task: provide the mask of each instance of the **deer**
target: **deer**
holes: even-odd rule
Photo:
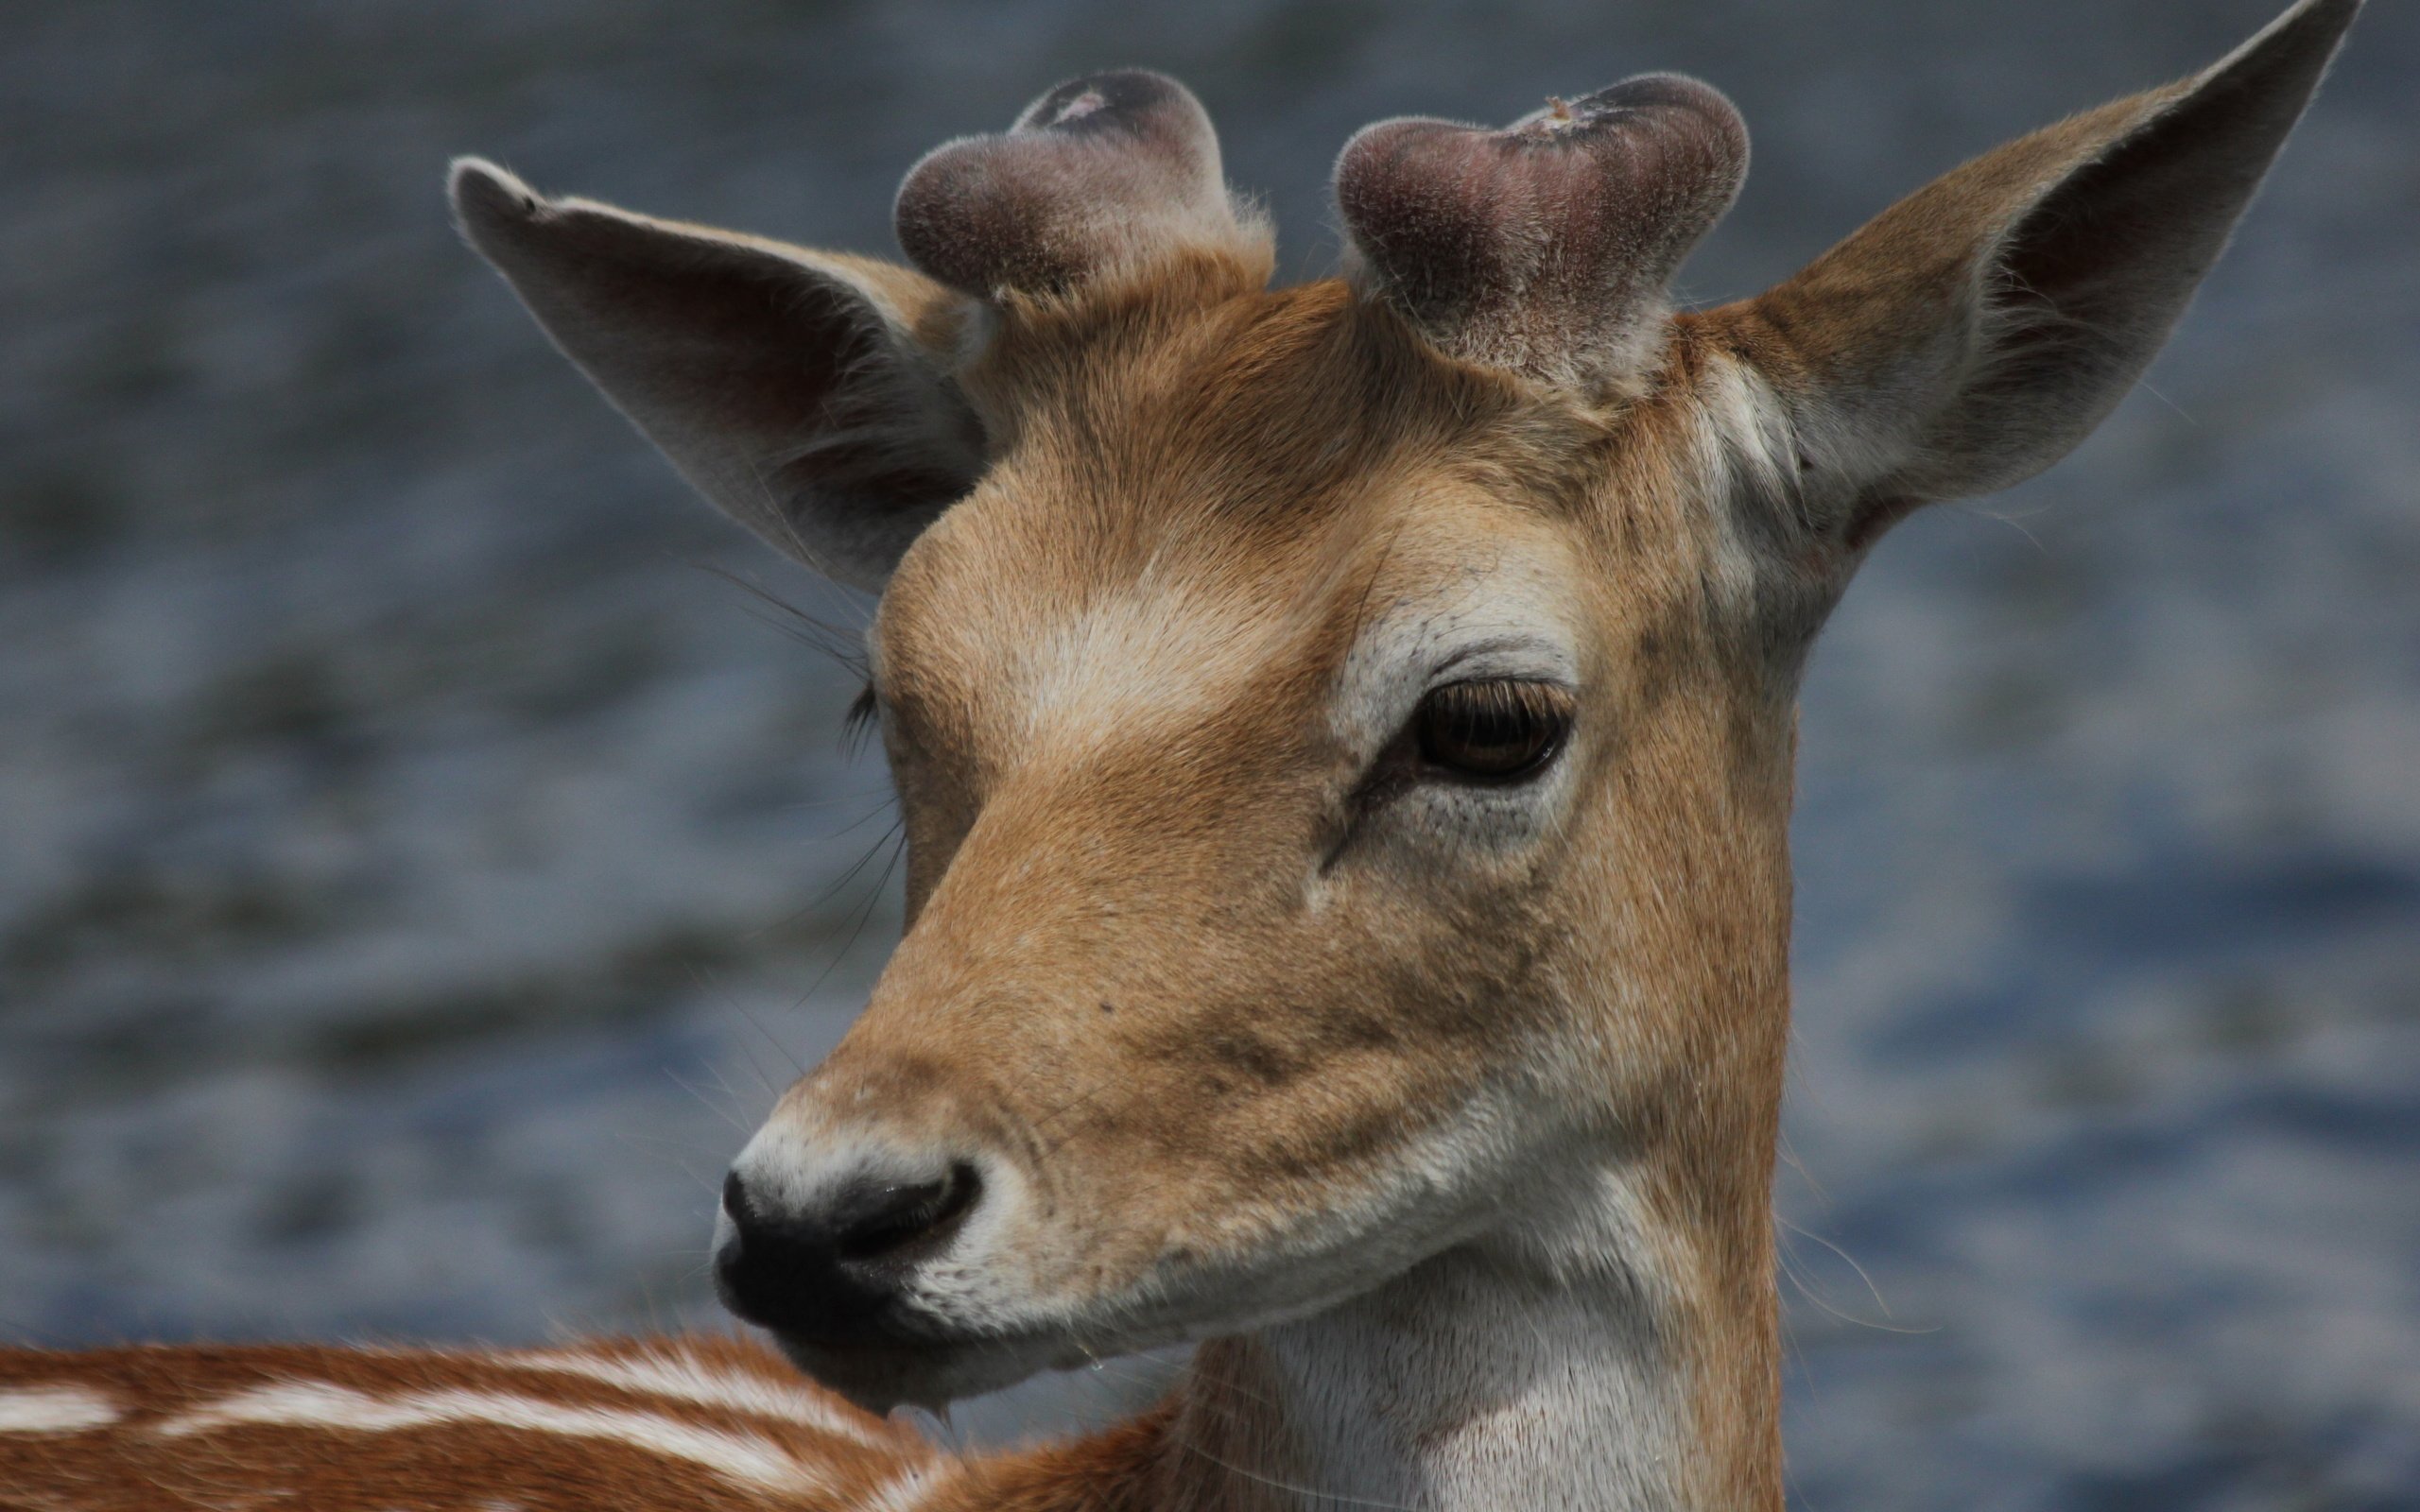
[[[721,1299],[773,1343],[703,1334],[499,1349],[154,1346],[0,1358],[0,1506],[29,1508],[1016,1509],[1021,1512],[1778,1508],[1784,1504],[1772,1193],[1787,1033],[1795,688],[1814,635],[1879,536],[1921,505],[2002,490],[2066,455],[2113,409],[2179,320],[2325,71],[2360,0],[2303,0],[2219,63],[2002,146],[1917,191],[1769,292],[1712,308],[1675,309],[1673,274],[1738,193],[1749,150],[1737,112],[1707,84],[1653,74],[1548,105],[1499,129],[1410,117],[1362,129],[1335,164],[1341,273],[1276,288],[1270,227],[1227,182],[1203,108],[1159,74],[1097,73],[1044,94],[1004,133],[948,142],[908,173],[894,209],[904,263],[796,247],[540,193],[477,158],[452,170],[458,223],[568,358],[717,507],[813,570],[876,595],[867,693],[908,833],[905,934],[854,1028],[778,1105],[728,1169],[712,1249]],[[1097,1435],[994,1453],[942,1449],[900,1419],[1055,1368],[1187,1343],[1191,1363],[1162,1404]]]

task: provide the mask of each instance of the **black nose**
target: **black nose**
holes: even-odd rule
[[[925,1181],[871,1176],[842,1184],[808,1210],[788,1212],[752,1194],[736,1170],[725,1179],[721,1203],[735,1228],[715,1258],[717,1289],[726,1307],[745,1320],[813,1343],[840,1346],[897,1336],[901,1288],[915,1263],[942,1248],[981,1194],[975,1169],[959,1163]]]

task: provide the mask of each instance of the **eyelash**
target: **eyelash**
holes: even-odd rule
[[[1559,684],[1531,678],[1474,679],[1432,688],[1421,700],[1406,729],[1420,758],[1429,769],[1447,773],[1456,781],[1474,784],[1511,785],[1531,778],[1548,766],[1566,740],[1574,711],[1571,694]]]

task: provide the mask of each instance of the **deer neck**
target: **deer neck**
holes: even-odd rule
[[[1170,1457],[1202,1498],[1176,1504],[1288,1511],[1369,1505],[1449,1512],[1779,1507],[1778,1375],[1770,1267],[1752,1262],[1744,1274],[1709,1274],[1707,1257],[1738,1249],[1734,1233],[1711,1243],[1657,1219],[1651,1185],[1607,1172],[1598,1203],[1555,1232],[1519,1234],[1458,1247],[1328,1313],[1201,1349],[1168,1426]],[[1766,1233],[1761,1204],[1746,1220]]]

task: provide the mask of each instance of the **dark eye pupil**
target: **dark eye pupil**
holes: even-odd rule
[[[1568,723],[1568,696],[1551,684],[1508,679],[1452,684],[1434,690],[1424,701],[1414,722],[1421,756],[1426,763],[1466,776],[1501,779],[1521,775],[1543,765],[1559,746]]]

